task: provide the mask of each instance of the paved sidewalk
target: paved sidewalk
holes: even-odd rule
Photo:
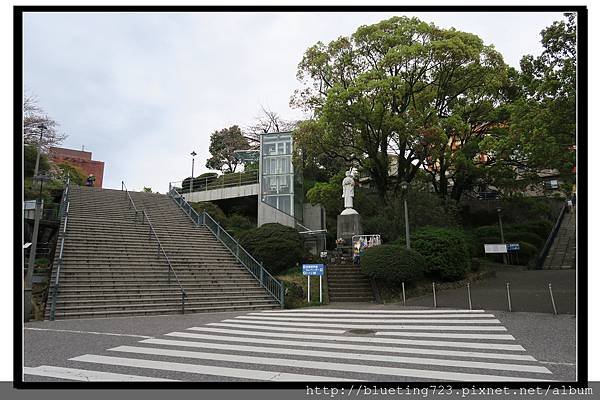
[[[471,284],[471,293],[472,307],[490,310],[508,311],[508,307],[506,283],[510,283],[511,302],[512,312],[554,313],[548,287],[551,283],[558,314],[576,314],[576,277],[575,270],[523,270],[519,267],[509,266],[495,267],[496,276]],[[437,307],[469,308],[468,300],[467,287],[455,289],[436,291]],[[433,306],[433,294],[407,299],[407,306]]]

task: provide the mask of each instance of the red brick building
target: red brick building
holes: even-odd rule
[[[50,147],[48,156],[49,160],[55,163],[67,163],[81,169],[86,174],[86,178],[90,174],[94,175],[96,179],[94,183],[94,187],[102,187],[104,167],[104,162],[100,161],[92,160],[92,154],[91,152],[62,148]]]

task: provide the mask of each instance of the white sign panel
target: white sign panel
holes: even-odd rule
[[[484,244],[485,253],[507,253],[507,245],[505,244]]]

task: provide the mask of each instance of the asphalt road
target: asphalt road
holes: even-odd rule
[[[464,374],[467,381],[469,374],[492,374],[502,377],[528,377],[566,381],[575,380],[575,320],[574,316],[531,313],[493,312],[489,319],[496,318],[507,332],[488,332],[514,335],[514,340],[498,342],[524,346],[525,354],[534,358],[524,368],[547,368],[553,375],[505,371],[501,365],[503,361],[483,359],[487,354],[473,356],[466,343],[459,343],[458,348],[441,346],[444,351],[461,351],[457,366],[441,367],[434,363],[458,361],[430,352],[441,347],[420,347],[434,355],[410,355],[415,347],[402,345],[385,345],[392,353],[360,351],[365,359],[358,360],[351,354],[357,350],[342,348],[373,341],[374,345],[383,346],[378,340],[413,340],[419,335],[409,331],[404,337],[390,336],[385,331],[354,337],[344,330],[327,332],[319,331],[323,324],[343,325],[341,311],[332,312],[332,317],[319,322],[312,313],[339,308],[356,312],[364,321],[358,321],[359,326],[369,328],[375,325],[366,321],[374,315],[387,318],[387,312],[407,310],[428,317],[418,306],[404,309],[401,305],[353,304],[331,304],[304,312],[310,314],[299,322],[284,322],[287,317],[282,314],[276,322],[268,321],[271,317],[265,314],[251,315],[247,313],[218,313],[147,317],[33,322],[25,324],[24,337],[24,363],[25,367],[53,366],[165,379],[218,382],[247,380],[244,376],[258,373],[270,374],[275,379],[309,375],[376,382],[381,381],[431,381],[439,378],[441,373]],[[132,361],[147,360],[158,365],[174,362],[211,369],[211,375],[162,367],[158,369],[127,365],[117,365],[112,361],[98,364],[97,358],[117,357]],[[427,334],[436,334],[438,338],[425,337],[421,340],[462,342],[467,339],[449,339],[464,332],[442,331],[423,331]],[[191,332],[204,335],[202,349],[190,348],[196,339],[167,336],[174,332]],[[151,354],[139,352],[139,347],[149,347],[140,341],[149,340],[181,340],[181,344],[155,347],[164,343],[152,343]],[[433,364],[419,360],[398,364],[397,359],[386,359],[386,354],[396,357],[412,357],[432,360]],[[332,363],[330,367],[313,370],[296,363]],[[61,381],[47,376],[26,375],[26,381]],[[313,340],[315,347],[308,345],[300,346],[299,341],[310,341],[306,335],[320,335],[325,340]],[[309,351],[336,351],[341,360],[333,359],[324,353],[308,354]],[[464,364],[485,361],[488,366],[481,370]],[[332,340],[343,345],[339,350],[327,348],[327,342]],[[390,368],[408,368],[407,377],[395,371],[389,376]],[[433,378],[410,376],[415,370],[427,372]],[[264,357],[279,360],[280,366],[262,362]],[[255,344],[269,339],[277,348],[265,349],[266,344]],[[361,370],[352,372],[347,363],[361,364]],[[94,358],[93,362],[69,359],[81,356]],[[435,319],[449,310],[433,310]],[[242,327],[226,327],[232,318]],[[478,325],[467,321],[477,331],[490,324]],[[255,322],[270,325],[252,327],[244,324]],[[185,352],[204,352],[204,358],[197,360],[197,354]],[[402,313],[390,314],[392,318],[410,315]],[[226,373],[221,376],[215,371],[222,367]],[[259,372],[252,365],[260,362]],[[486,344],[490,341],[467,340]],[[484,347],[479,353],[492,352]],[[286,354],[293,348],[298,354]],[[288,339],[288,344],[274,342]],[[200,331],[189,331],[193,327],[199,327]],[[305,323],[317,324],[307,327]],[[397,319],[386,323],[397,323]]]

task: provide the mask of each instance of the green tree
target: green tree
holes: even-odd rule
[[[519,169],[519,174],[525,184],[541,181],[538,174],[541,170],[556,169],[566,181],[574,181],[573,169],[575,165],[576,115],[576,69],[577,65],[576,42],[576,25],[575,14],[565,14],[565,20],[555,22],[541,32],[541,42],[545,50],[537,57],[528,54],[522,58],[520,65],[522,71],[518,78],[519,96],[510,105],[510,134],[501,138],[490,138],[488,146],[500,154],[504,154],[503,163]]]
[[[24,149],[24,177],[28,178],[33,177],[35,169],[35,165],[37,156],[37,146],[29,145],[25,145],[23,151]],[[42,153],[40,156],[39,169],[39,173],[43,174],[49,170],[49,165],[48,160],[46,155]]]
[[[398,157],[398,173],[403,180],[411,181],[438,145],[448,142],[445,119],[451,117],[456,106],[473,91],[480,90],[495,76],[502,76],[505,66],[499,53],[490,46],[485,46],[480,38],[475,35],[451,29],[442,29],[414,18],[395,17],[373,25],[360,27],[351,37],[341,37],[326,45],[320,42],[308,49],[298,67],[298,79],[304,83],[304,88],[295,92],[292,103],[314,113],[320,135],[313,135],[323,153],[360,167],[370,174],[380,196],[383,200],[391,184],[389,177],[390,152]]]
[[[211,136],[211,141],[209,149],[211,156],[206,163],[206,167],[210,169],[220,170],[225,173],[230,173],[235,172],[237,167],[241,164],[241,161],[235,157],[234,151],[239,150],[245,150],[250,148],[248,141],[244,136],[238,125],[233,126],[216,131]]]

